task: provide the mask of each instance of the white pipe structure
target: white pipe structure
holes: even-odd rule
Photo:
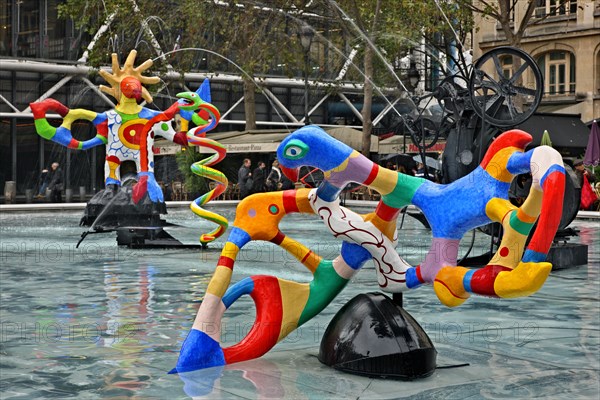
[[[94,47],[97,41],[108,29],[112,21],[115,17],[117,13],[115,11],[113,14],[109,15],[103,25],[99,29],[94,36],[92,40],[89,44],[87,48],[84,52],[82,56],[78,61],[80,63],[86,63],[89,57],[89,53]]]
[[[90,66],[65,64],[49,63],[35,61],[14,59],[4,59],[0,58],[0,62],[4,71],[30,72],[59,74],[72,75],[88,75],[98,70]],[[169,71],[163,77],[164,80],[179,80],[183,77],[187,81],[201,81],[205,78],[209,78],[212,82],[221,83],[242,83],[244,78],[240,75],[213,72],[209,73],[199,72],[190,72],[183,74],[173,71]],[[271,77],[255,77],[256,81],[262,85],[268,86],[304,88],[304,80],[302,79]],[[364,85],[346,82],[328,82],[308,81],[311,86],[319,88],[336,88],[342,92],[362,93]],[[388,92],[395,89],[384,88],[383,91]],[[100,68],[105,70],[110,71],[110,66]]]
[[[97,94],[108,106],[113,107],[114,103],[94,86],[87,76],[95,73],[98,69],[78,64],[66,64],[5,58],[0,60],[3,70],[8,71],[66,75],[61,80],[37,100],[41,100],[48,97],[72,78],[80,79]],[[276,77],[258,77],[254,79],[258,86],[263,89],[263,93],[290,121],[257,121],[258,126],[270,125],[295,127],[304,125],[304,120],[294,116],[269,88],[276,87],[294,88],[304,90],[304,79],[299,79]],[[350,62],[346,62],[335,80],[327,82],[308,81],[312,87],[323,89],[324,92],[321,97],[311,109],[309,115],[314,113],[334,92],[346,104],[357,118],[362,122],[362,115],[344,94],[362,94],[364,85],[340,81],[345,75]],[[208,78],[215,83],[243,83],[243,78],[239,75],[220,73],[191,72],[183,74],[171,70],[162,76],[163,81],[193,81],[198,82]],[[4,100],[14,112],[0,112],[0,117],[7,118],[34,118],[28,107],[22,112],[4,98],[0,100]],[[245,124],[245,120],[225,119],[234,109],[245,100],[241,95],[229,109],[222,114],[221,123],[241,125]],[[376,122],[380,121],[383,116],[392,110],[396,100],[386,106],[382,113],[377,117]],[[381,92],[392,94],[395,89],[385,88]],[[61,118],[57,115],[49,115],[48,118]],[[110,67],[106,66],[100,68],[110,71]]]

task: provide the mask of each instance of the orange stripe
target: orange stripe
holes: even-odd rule
[[[520,209],[518,209],[517,214],[517,218],[521,221],[527,223],[533,223],[536,221],[537,217],[534,217],[530,216],[524,212]]]

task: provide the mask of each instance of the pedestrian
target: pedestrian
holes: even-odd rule
[[[280,186],[280,190],[285,190],[294,189],[295,186],[293,182],[284,174],[281,175]]]
[[[576,160],[574,164],[575,172],[578,178],[579,187],[582,187],[584,180],[584,176],[585,176],[590,184],[592,184],[596,181],[595,176],[590,173],[585,167],[582,160]]]
[[[272,164],[271,171],[268,176],[265,183],[266,189],[269,191],[276,191],[281,189],[281,178],[282,174],[279,168],[279,163],[277,159],[275,159]]]
[[[416,171],[413,176],[424,178],[431,181],[435,181],[435,177],[434,175],[427,166],[420,162],[418,162]]]
[[[258,166],[253,172],[252,175],[253,182],[253,186],[252,193],[260,193],[265,191],[266,173],[267,175],[266,165],[263,161],[259,161]]]
[[[48,186],[49,180],[48,181],[49,176],[49,172],[47,168],[44,168],[41,172],[38,181],[38,189],[39,187],[38,193],[35,197],[38,199],[43,199],[46,195],[46,190]]]
[[[253,186],[252,174],[251,169],[251,160],[247,158],[243,160],[243,163],[238,172],[238,184],[240,191],[240,199],[244,199],[246,197],[251,193]]]
[[[416,172],[415,170],[414,176],[424,178],[425,176],[425,168],[423,163],[419,162],[418,161]]]
[[[574,164],[576,174],[578,179],[579,187],[581,188],[580,205],[580,210],[593,210],[595,204],[598,200],[598,196],[593,188],[593,184],[596,180],[594,175],[589,172],[585,167],[582,160],[577,160]]]
[[[63,178],[62,174],[62,170],[58,162],[53,162],[50,169],[48,177],[49,182],[48,185],[48,189],[51,191],[50,200],[52,203],[62,202],[62,192],[64,188]]]

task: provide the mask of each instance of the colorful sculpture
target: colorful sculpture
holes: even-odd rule
[[[138,181],[130,197],[136,205],[146,197],[152,203],[164,203],[164,196],[154,176],[154,156],[153,147],[155,135],[161,136],[182,146],[192,145],[206,147],[217,153],[191,166],[194,173],[216,181],[217,187],[193,202],[191,208],[197,215],[217,223],[218,228],[207,234],[203,234],[200,240],[204,245],[224,233],[228,224],[225,218],[205,210],[201,206],[222,193],[228,185],[225,175],[209,167],[224,159],[225,148],[213,140],[205,138],[206,133],[218,124],[220,115],[215,106],[211,104],[209,83],[207,79],[196,92],[186,92],[176,95],[180,100],[163,112],[149,109],[137,103],[143,100],[151,104],[152,97],[143,85],[160,83],[160,78],[155,76],[149,77],[141,75],[154,64],[149,59],[137,67],[133,67],[137,52],[132,49],[125,62],[124,67],[120,68],[116,53],[112,55],[112,73],[100,69],[100,74],[111,86],[100,85],[100,89],[119,101],[115,109],[100,113],[82,109],[70,109],[52,98],[30,104],[34,117],[36,129],[39,135],[71,149],[85,150],[100,145],[106,144],[105,182],[106,188],[117,189],[121,186],[120,165],[126,161],[135,161]],[[97,135],[90,140],[80,141],[72,137],[71,130],[72,123],[80,119],[91,121],[97,129]],[[56,129],[46,120],[46,112],[57,112],[63,119],[61,126]],[[171,122],[177,113],[181,114],[182,130],[176,133]],[[188,125],[191,120],[197,126],[188,131]]]
[[[278,157],[284,173],[294,181],[300,166],[320,167],[325,173],[325,179],[318,188],[256,194],[240,201],[234,223],[191,330],[182,347],[177,366],[171,373],[190,371],[260,357],[298,327],[312,318],[327,306],[368,259],[375,261],[378,283],[383,291],[402,292],[430,282],[441,302],[450,307],[461,305],[471,294],[507,298],[528,296],[540,289],[552,267],[545,259],[560,220],[565,176],[561,157],[554,149],[544,146],[523,152],[532,137],[523,131],[513,130],[500,135],[491,145],[479,167],[470,174],[448,185],[442,185],[382,168],[346,145],[330,137],[318,127],[307,126],[288,136],[278,148]],[[314,274],[311,283],[298,283],[270,276],[254,276],[244,279],[230,287],[234,264],[239,251],[251,240],[269,241],[287,250]],[[414,267],[406,263],[396,252],[396,220],[401,208],[411,203],[421,208],[432,228],[433,238],[430,250],[423,263]],[[279,223],[286,214],[298,212],[319,215],[333,235],[343,240],[340,255],[333,260],[326,260],[279,230]],[[467,231],[493,221],[503,223],[504,235],[499,250],[486,267],[474,271],[457,265],[458,242]],[[219,343],[222,316],[235,300],[245,294],[250,295],[256,303],[256,322],[241,343],[222,349]],[[374,212],[361,216],[339,205],[338,196],[348,182],[356,182],[378,191],[382,197]],[[514,175],[532,172],[533,182],[529,197],[518,209],[508,201],[508,189]],[[526,249],[526,239],[536,219],[539,223]]]

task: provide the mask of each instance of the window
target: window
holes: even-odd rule
[[[574,94],[576,85],[575,68],[575,56],[571,53],[567,51],[551,51],[537,58],[537,62],[544,78],[545,93],[549,95]]]
[[[505,78],[507,79],[511,77],[513,73],[513,58],[511,55],[507,55],[509,56],[502,57],[501,60],[502,69],[504,77]]]
[[[542,18],[548,16],[568,15],[577,13],[577,0],[536,0],[536,6],[534,14],[535,18]]]

